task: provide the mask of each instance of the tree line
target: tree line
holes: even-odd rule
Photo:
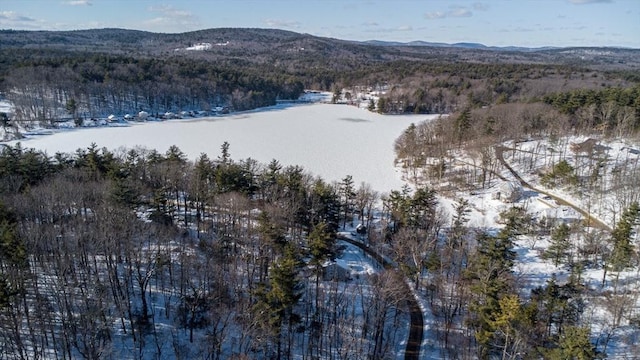
[[[347,87],[355,85],[383,86],[384,91],[375,109],[381,113],[452,113],[462,111],[466,108],[479,109],[504,104],[550,103],[547,96],[555,96],[562,100],[561,94],[577,92],[625,93],[625,106],[632,106],[635,101],[634,89],[638,84],[624,72],[604,72],[574,66],[530,63],[519,64],[459,62],[442,62],[440,58],[429,61],[395,61],[369,66],[376,71],[368,71],[367,67],[360,72],[342,76],[339,83]]]
[[[237,111],[276,104],[276,99],[296,99],[303,91],[303,83],[295,77],[261,68],[220,66],[206,62],[181,58],[152,59],[102,54],[67,54],[62,57],[48,57],[23,60],[9,57],[11,64],[3,75],[2,85],[6,96],[16,108],[11,120],[51,123],[65,117],[97,118],[112,114],[136,113],[143,110],[153,114],[163,113],[167,111],[196,110],[208,111],[220,105]]]
[[[503,63],[476,63],[468,61],[450,61],[438,56],[410,60],[357,58],[339,56],[332,62],[321,57],[309,59],[307,55],[272,54],[260,61],[251,58],[250,51],[211,59],[203,55],[188,57],[179,53],[166,55],[160,58],[133,51],[129,54],[86,52],[80,51],[3,49],[3,60],[0,66],[0,89],[17,108],[12,120],[50,123],[62,117],[94,118],[111,114],[135,113],[141,110],[154,114],[184,110],[208,110],[220,106],[235,110],[245,110],[274,104],[277,99],[295,99],[306,89],[333,90],[356,86],[385,91],[374,108],[381,113],[452,113],[470,107],[475,109],[498,104],[538,101],[555,104],[564,113],[573,114],[577,109],[575,99],[567,100],[565,93],[573,91],[582,99],[605,85],[607,94],[617,91],[624,93],[626,106],[634,107],[637,96],[622,90],[630,87],[635,79],[624,72],[602,72],[568,65]],[[368,54],[376,49],[362,48]]]

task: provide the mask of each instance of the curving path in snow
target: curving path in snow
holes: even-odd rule
[[[410,315],[410,329],[405,350],[405,360],[416,360],[420,359],[421,344],[422,344],[424,328],[424,321],[423,314],[418,302],[406,281],[402,281],[408,293],[413,294],[407,298]],[[366,253],[370,255],[380,264],[385,268],[396,272],[396,276],[404,278],[397,269],[397,265],[393,263],[375,251],[360,242],[343,235],[338,234],[337,238],[356,246]]]
[[[504,157],[504,150],[513,151],[518,151],[520,150],[499,145],[494,147],[497,159],[517,180],[522,186],[537,192],[548,196],[555,200],[559,204],[569,206],[584,216],[587,221],[587,225],[603,230],[614,231],[611,227],[602,221],[594,217],[587,211],[565,199],[561,198],[554,194],[544,190],[542,190],[533,186],[526,181],[507,163]]]

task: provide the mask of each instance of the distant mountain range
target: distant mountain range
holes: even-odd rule
[[[66,31],[28,31],[0,30],[0,52],[18,49],[22,53],[37,50],[40,54],[53,52],[64,53],[71,51],[122,54],[133,56],[186,56],[221,61],[256,63],[303,62],[331,62],[336,70],[343,68],[338,63],[347,64],[351,62],[381,62],[398,60],[413,61],[466,61],[492,63],[498,62],[513,63],[545,63],[566,64],[613,69],[637,69],[640,65],[640,49],[593,47],[559,48],[555,47],[539,47],[533,48],[513,46],[497,47],[472,42],[446,43],[418,41],[402,42],[373,40],[367,41],[351,41],[321,37],[276,29],[244,28],[216,28],[176,34],[156,33],[123,29],[101,29]]]
[[[455,43],[428,42],[422,41],[401,42],[391,41],[369,40],[362,43],[378,46],[415,46],[438,47],[450,47],[457,48],[478,49],[502,51],[538,51],[558,49],[560,47],[553,47],[549,46],[545,47],[533,47],[505,46],[503,47],[489,46],[479,43],[469,43],[465,42]]]
[[[86,45],[93,44],[97,46],[117,43],[142,44],[158,41],[171,42],[183,40],[187,38],[196,40],[208,40],[212,37],[228,41],[233,38],[246,41],[255,35],[263,40],[279,40],[295,38],[313,38],[339,42],[388,47],[422,47],[455,48],[506,51],[540,51],[575,48],[603,48],[601,47],[554,47],[550,46],[538,47],[506,46],[488,46],[480,43],[466,42],[452,43],[417,41],[404,42],[375,40],[361,41],[349,41],[332,38],[325,38],[283,30],[275,29],[245,28],[217,28],[174,34],[160,33],[114,28],[63,31],[0,30],[0,45],[16,46],[43,45],[53,46],[60,45]],[[100,41],[97,45],[94,40]],[[619,49],[614,46],[610,49]]]

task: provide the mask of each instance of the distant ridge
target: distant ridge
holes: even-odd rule
[[[473,42],[446,43],[442,42],[412,41],[408,42],[375,40],[359,41],[322,37],[279,29],[257,28],[216,28],[180,33],[160,33],[114,28],[69,31],[50,31],[0,30],[0,56],[5,52],[17,52],[26,58],[45,57],[54,54],[61,57],[72,52],[115,54],[137,57],[156,57],[179,56],[236,64],[265,63],[293,66],[296,62],[313,63],[329,67],[335,70],[348,70],[358,63],[379,63],[399,60],[406,61],[468,61],[490,63],[501,62],[505,63],[566,64],[582,66],[596,66],[609,69],[637,69],[640,64],[640,50],[618,47],[550,47],[490,46]]]
[[[528,52],[569,49],[606,49],[639,50],[625,47],[579,46],[558,47],[554,46],[531,47],[519,46],[488,46],[482,43],[468,42],[449,43],[441,42],[431,42],[419,40],[405,42],[377,40],[357,41],[344,40],[337,38],[326,38],[279,29],[257,28],[215,28],[179,33],[157,33],[145,31],[115,28],[58,31],[38,30],[34,31],[22,30],[0,29],[0,44],[12,46],[23,46],[32,47],[40,45],[44,45],[48,47],[62,44],[85,45],[96,45],[95,40],[108,44],[146,44],[157,41],[172,42],[178,42],[187,38],[193,41],[215,37],[228,39],[232,37],[246,41],[256,36],[268,41],[278,41],[304,38],[355,44],[388,47],[420,47],[455,48],[477,50],[512,51]]]
[[[393,41],[368,40],[361,43],[377,46],[419,46],[430,47],[457,48],[486,50],[503,51],[521,51],[528,52],[561,49],[560,47],[530,47],[508,46],[501,47],[495,46],[489,46],[479,43],[462,42],[456,43],[429,42],[421,41],[399,42]]]

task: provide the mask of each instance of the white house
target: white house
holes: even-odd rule
[[[538,217],[541,224],[545,226],[551,227],[556,226],[563,223],[568,224],[577,222],[582,219],[582,215],[576,211],[572,207],[562,205],[557,207],[545,209],[540,212]]]

